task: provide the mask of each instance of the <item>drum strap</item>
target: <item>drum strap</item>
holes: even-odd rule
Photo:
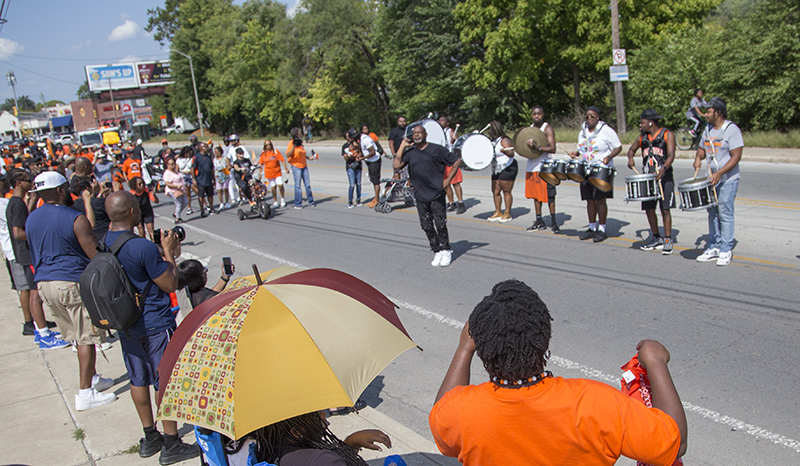
[[[592,145],[593,138],[596,138],[599,133],[605,125],[605,122],[599,122],[594,132],[588,135],[588,125],[584,122],[582,129],[582,134],[585,140],[587,141],[588,145]]]
[[[719,170],[719,164],[717,160],[716,160],[718,152],[717,147],[711,139],[710,136],[710,132],[709,128],[713,126],[709,124],[705,126],[704,131],[704,138],[708,147],[710,147],[710,151],[707,152],[707,155],[711,161],[713,161],[716,167],[716,170]],[[721,128],[721,132],[718,137],[721,141],[723,139],[726,131],[732,122],[730,121],[726,121]]]

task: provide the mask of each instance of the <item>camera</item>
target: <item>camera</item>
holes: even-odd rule
[[[186,238],[186,234],[184,228],[180,226],[176,226],[170,230],[174,233],[174,234],[178,242],[180,243]],[[159,246],[161,246],[161,241],[163,229],[156,229],[154,232],[154,243]]]

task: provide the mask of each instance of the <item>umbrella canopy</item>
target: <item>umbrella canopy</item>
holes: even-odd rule
[[[161,402],[157,419],[170,419],[208,428],[235,439],[264,426],[308,412],[334,407],[353,405],[365,388],[394,358],[415,345],[397,317],[394,304],[385,296],[366,283],[350,275],[331,269],[298,270],[286,266],[261,274],[263,285],[257,285],[255,276],[236,279],[227,290],[195,308],[178,327],[164,353],[159,368]]]

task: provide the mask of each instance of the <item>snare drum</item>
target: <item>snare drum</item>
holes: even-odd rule
[[[567,167],[566,174],[568,178],[574,181],[581,183],[586,180],[587,163],[583,160],[572,160],[568,162]]]
[[[613,167],[601,164],[591,166],[590,173],[588,179],[591,184],[601,191],[608,192],[613,189],[613,182],[616,172]]]
[[[553,159],[553,174],[560,180],[567,180],[567,169],[568,161],[561,159]]]
[[[652,201],[661,199],[661,194],[659,188],[659,184],[656,178],[656,174],[652,173],[650,174],[641,174],[626,176],[625,180],[627,196],[624,201]]]
[[[414,127],[421,125],[426,130],[427,136],[427,142],[439,145],[447,148],[446,137],[444,131],[437,121],[430,119],[424,119],[412,123],[407,126],[405,130],[405,138],[412,138],[412,132]]]
[[[494,148],[490,139],[484,135],[479,133],[473,133],[460,136],[454,143],[453,150],[454,154],[462,159],[463,168],[467,170],[477,171],[488,167],[492,160]]]
[[[558,186],[561,181],[558,177],[554,172],[556,164],[556,160],[548,160],[541,163],[539,174],[541,179],[550,185],[554,186]]]
[[[678,183],[678,189],[681,201],[680,209],[686,211],[691,211],[703,209],[717,205],[717,200],[715,196],[714,189],[709,179],[706,177],[704,178],[696,178],[684,180]]]

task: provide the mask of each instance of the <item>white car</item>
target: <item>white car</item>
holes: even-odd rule
[[[54,143],[58,144],[59,143],[63,145],[66,144],[70,144],[70,145],[75,143],[75,141],[74,137],[70,134],[64,134],[58,136],[54,138]]]
[[[170,126],[169,126],[164,129],[165,134],[170,135],[168,134],[178,133],[182,133],[184,129],[180,126],[174,124]]]

